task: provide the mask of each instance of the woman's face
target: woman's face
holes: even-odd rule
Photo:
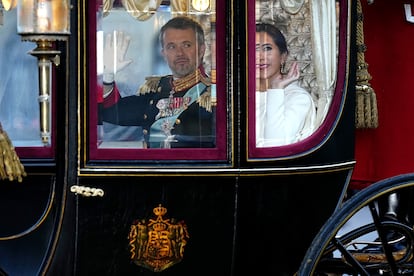
[[[276,76],[280,75],[281,64],[285,62],[285,54],[281,55],[279,49],[272,39],[270,35],[265,32],[256,32],[256,79],[260,79],[262,80],[267,79],[271,79]]]

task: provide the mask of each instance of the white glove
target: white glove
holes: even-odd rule
[[[103,49],[103,61],[104,65],[103,78],[103,82],[108,84],[114,82],[115,78],[115,74],[123,69],[129,65],[132,61],[132,59],[124,59],[129,46],[131,37],[126,35],[121,31],[114,31],[114,34],[110,33],[106,34]]]

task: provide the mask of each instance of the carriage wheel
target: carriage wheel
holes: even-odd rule
[[[413,255],[414,235],[413,227],[414,197],[414,174],[406,174],[380,181],[358,192],[344,203],[342,207],[331,216],[314,239],[306,254],[298,271],[297,275],[379,275],[414,275]],[[400,198],[399,203],[398,218],[383,216],[379,204],[391,196],[396,196]]]

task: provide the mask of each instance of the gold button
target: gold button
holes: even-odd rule
[[[148,130],[147,129],[143,129],[143,134],[146,135],[148,134]]]
[[[175,124],[179,125],[181,122],[179,119],[176,119]]]

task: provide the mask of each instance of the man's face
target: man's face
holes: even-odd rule
[[[185,76],[193,72],[201,63],[205,50],[205,45],[198,45],[196,36],[195,32],[191,29],[187,29],[183,30],[179,29],[174,29],[170,28],[165,31],[163,39],[164,46],[163,44],[162,54],[171,70],[173,75],[180,78]]]

